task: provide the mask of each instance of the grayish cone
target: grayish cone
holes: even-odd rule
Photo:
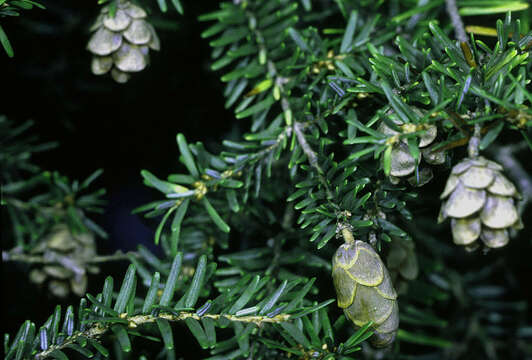
[[[391,158],[391,166],[389,178],[390,182],[396,184],[400,182],[401,178],[406,178],[412,186],[422,186],[427,183],[432,179],[432,171],[428,168],[422,168],[416,175],[415,170],[419,166],[410,152],[407,139],[404,138],[392,145]],[[437,136],[437,126],[429,124],[426,129],[418,135],[420,152],[420,159],[431,165],[440,165],[444,163],[446,159],[446,155],[444,151],[434,149],[438,144],[434,142]],[[382,120],[377,130],[382,133],[390,137],[401,134],[401,132],[395,130],[390,127]],[[399,128],[404,124],[392,113],[388,116]],[[420,116],[424,115],[418,111]]]
[[[520,196],[514,184],[502,174],[503,166],[479,156],[475,158],[467,158],[454,166],[449,177],[444,190],[440,197],[443,201],[438,221],[442,223],[447,217],[451,218],[451,225],[454,244],[466,246],[469,250],[478,248],[479,238],[486,248],[497,248],[505,246],[509,241],[509,229],[520,230],[523,226],[517,211],[515,202]]]
[[[142,19],[138,19],[133,21],[129,27],[125,30],[123,34],[126,39],[133,44],[140,45],[147,44],[151,40],[152,34],[149,27],[147,22]]]
[[[122,72],[137,72],[142,70],[146,67],[148,62],[147,55],[144,55],[140,48],[135,45],[123,44],[119,50],[113,54],[113,58],[115,66]]]
[[[96,248],[95,239],[92,233],[73,234],[66,224],[59,224],[52,228],[48,236],[31,251],[32,254],[39,254],[46,258],[57,260],[57,264],[44,265],[40,268],[34,268],[30,273],[30,280],[39,285],[47,284],[49,290],[55,297],[65,297],[71,292],[78,296],[82,296],[86,293],[88,277],[87,273],[97,273],[100,269],[91,266],[87,263],[96,255]]]
[[[86,48],[94,55],[91,65],[92,74],[101,75],[110,72],[113,79],[119,83],[125,83],[131,78],[131,73],[141,71],[149,64],[149,49],[160,50],[160,41],[152,25],[146,21],[147,14],[142,8],[127,1],[122,0],[118,2],[115,14],[111,16],[108,6],[103,7],[100,14],[90,29],[94,32]]]
[[[397,299],[397,294],[394,288],[388,271],[379,256],[370,245],[362,241],[358,240],[353,243],[346,243],[340,246],[333,257],[333,269],[332,276],[337,295],[338,306],[343,309],[345,314],[353,323],[356,327],[360,327],[371,321],[373,322],[372,328],[374,333],[370,340],[371,344],[376,347],[384,347],[389,345],[394,341],[399,322]]]
[[[102,57],[104,56],[94,56],[92,60],[91,69],[94,75],[101,75],[106,73],[109,72],[113,65],[113,61],[112,57],[108,56]]]
[[[87,47],[89,51],[96,55],[104,56],[109,55],[115,51],[121,46],[122,42],[122,36],[107,29],[103,27],[101,27],[94,33],[89,42]]]
[[[397,237],[393,237],[389,247],[389,251],[386,257],[386,262],[395,288],[400,295],[406,293],[408,286],[408,282],[417,278],[419,271],[419,267],[415,249],[414,241]]]
[[[119,83],[126,83],[129,79],[131,75],[127,73],[121,71],[116,68],[113,68],[111,71],[111,75],[114,80]]]

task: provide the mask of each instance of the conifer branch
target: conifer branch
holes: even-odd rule
[[[272,60],[268,58],[268,51],[265,45],[264,35],[256,25],[251,28],[251,32],[255,37],[259,50],[259,63],[264,63],[264,59],[269,74],[274,80],[274,84],[279,90],[279,97],[285,118],[285,122],[289,127],[292,123],[292,111],[289,100],[286,95],[284,89],[284,84],[289,80],[278,75],[278,70],[276,64]],[[257,18],[250,10],[246,10],[246,15],[250,24],[257,24]]]
[[[532,34],[517,34],[525,28],[509,18],[497,22],[497,44],[493,50],[483,43],[470,50],[460,13],[494,11],[495,6],[466,6],[457,0],[419,1],[417,10],[397,1],[390,20],[383,18],[382,9],[364,1],[330,4],[295,0],[245,1],[222,1],[218,10],[200,16],[200,21],[217,21],[200,35],[212,39],[212,71],[223,70],[225,107],[234,109],[235,118],[252,120],[235,128],[245,132],[240,141],[224,140],[222,153],[211,154],[201,142],[187,143],[184,133],[177,136],[180,160],[187,170],[162,179],[142,169],[143,182],[163,193],[162,198],[137,208],[151,219],[161,218],[153,237],[164,253],[156,256],[141,245],[138,251],[75,259],[55,250],[40,236],[59,223],[77,234],[86,229],[98,234],[83,214],[103,204],[99,192],[78,196],[90,181],[70,183],[55,175],[20,181],[2,166],[2,179],[8,179],[4,201],[12,219],[15,243],[1,253],[4,261],[19,261],[51,268],[54,263],[78,273],[92,269],[94,263],[128,260],[132,262],[118,289],[110,275],[99,294],[82,296],[77,314],[70,305],[62,317],[60,305],[40,327],[28,319],[13,338],[5,337],[6,360],[35,358],[113,357],[105,347],[109,342],[116,352],[131,352],[130,336],[144,336],[165,342],[160,356],[175,357],[174,337],[189,329],[201,347],[216,358],[350,358],[371,335],[368,323],[345,340],[342,335],[352,331],[349,317],[329,304],[355,292],[337,287],[337,299],[327,299],[322,287],[336,270],[330,260],[331,240],[340,238],[348,244],[362,238],[382,254],[383,267],[395,272],[398,280],[412,280],[393,317],[402,318],[397,338],[405,342],[445,348],[456,343],[466,346],[477,339],[483,348],[490,339],[468,331],[464,308],[487,315],[477,324],[523,340],[506,323],[491,321],[491,314],[510,310],[498,295],[515,286],[498,280],[507,278],[509,269],[497,267],[502,277],[477,277],[484,271],[456,272],[446,262],[456,263],[457,251],[431,226],[436,222],[424,208],[435,204],[431,201],[410,202],[426,190],[419,188],[434,175],[431,165],[447,165],[461,156],[478,156],[479,148],[501,164],[526,198],[519,211],[532,201],[532,182],[520,157],[522,147],[497,144],[498,138],[509,136],[510,124],[525,132],[530,130],[528,108],[532,95],[526,87],[530,82],[529,48]],[[18,140],[4,158],[13,169],[23,171],[28,147]],[[22,193],[42,183],[54,191],[36,198]],[[421,244],[392,255],[400,239],[413,239]],[[443,314],[433,310],[449,300],[458,303],[457,311]],[[408,356],[402,346],[390,350],[389,356]],[[344,17],[345,29],[327,26]],[[510,317],[522,320],[527,311],[518,309]],[[381,311],[389,303],[388,298],[373,308]],[[445,2],[449,16],[443,20],[441,5]],[[395,293],[401,294],[401,282],[394,282]],[[245,250],[236,250],[239,241],[246,241]],[[183,322],[186,326],[169,326],[169,322]],[[454,27],[454,35],[441,30]],[[367,281],[380,275],[367,273]],[[215,335],[223,327],[223,340]],[[167,2],[158,2],[163,13]],[[200,308],[197,300],[208,299]],[[453,237],[460,229],[453,225]],[[514,206],[509,198],[504,204]]]
[[[463,127],[463,122],[459,115],[452,111],[448,109],[444,109],[444,110],[448,116],[448,118],[456,129],[457,129],[462,133],[465,138],[466,136],[466,143],[470,136],[470,135]]]
[[[297,139],[303,151],[307,157],[310,165],[315,169],[319,178],[320,182],[324,187],[327,194],[327,198],[334,208],[339,209],[337,205],[331,202],[334,197],[332,191],[331,191],[327,181],[324,176],[324,173],[320,166],[319,167],[317,156],[315,152],[310,146],[307,141],[302,131],[302,125],[296,121],[293,127]]]
[[[19,252],[19,247],[6,251],[2,251],[2,261],[9,262],[22,262],[30,264],[52,265],[57,264],[62,264],[59,258],[55,257],[34,255],[27,254]],[[140,257],[137,253],[132,251],[125,253],[118,251],[113,254],[109,255],[99,255],[87,260],[86,264],[87,263],[93,264],[114,261],[122,261],[129,260],[129,256]]]
[[[451,19],[452,24],[454,28],[456,37],[460,42],[468,42],[468,39],[465,30],[463,22],[460,15],[456,4],[456,0],[446,0],[446,8],[449,15]]]
[[[306,155],[308,159],[310,165],[314,167],[318,172],[320,174],[324,173],[323,172],[318,163],[317,156],[314,150],[310,146],[306,140],[302,132],[300,124],[297,121],[293,126],[298,142],[302,148],[303,151]]]
[[[208,318],[217,321],[223,318],[232,322],[251,323],[261,327],[265,324],[277,324],[282,322],[286,322],[290,320],[290,314],[279,314],[272,317],[264,316],[239,316],[227,314],[205,314],[200,316],[195,312],[181,312],[177,315],[167,314],[160,314],[156,316],[152,315],[139,315],[129,316],[125,313],[120,315],[120,318],[127,322],[129,328],[134,329],[142,325],[156,322],[156,320],[161,319],[167,320],[173,322],[184,321],[187,319],[201,320],[203,318]],[[56,350],[61,350],[69,347],[69,345],[75,344],[78,339],[83,337],[97,341],[100,337],[106,334],[111,327],[111,325],[98,322],[94,322],[88,329],[73,334],[66,339],[59,345],[50,346],[47,350],[42,351],[36,354],[34,358],[40,360],[48,358]]]
[[[254,154],[250,157],[252,160],[257,161],[267,156],[279,146],[287,139],[291,136],[292,132],[292,127],[288,126],[287,126],[281,134],[280,133],[274,143],[268,146],[264,149]]]
[[[468,148],[468,154],[470,158],[474,158],[478,156],[479,154],[480,137],[481,133],[481,125],[478,123],[474,125],[474,132],[473,136],[469,139]]]

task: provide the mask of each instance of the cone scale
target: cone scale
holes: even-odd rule
[[[443,192],[440,197],[443,200],[438,221],[443,222],[447,217],[451,219],[452,238],[455,244],[465,246],[467,250],[475,250],[481,242],[486,248],[497,248],[505,246],[509,241],[509,233],[511,229],[518,230],[523,227],[516,208],[516,201],[521,197],[513,183],[502,174],[503,167],[497,163],[480,156],[466,158],[453,167]]]
[[[406,138],[398,141],[392,145],[390,173],[388,179],[394,184],[398,184],[402,179],[406,179],[412,186],[422,186],[429,182],[433,177],[433,173],[429,166],[422,167],[417,174],[416,169],[419,165],[410,152]],[[422,159],[429,165],[440,165],[446,162],[446,155],[444,151],[433,150],[438,144],[436,140],[438,133],[437,126],[430,124],[423,131],[419,136],[418,146],[420,150],[420,160]],[[384,121],[378,126],[378,131],[390,137],[401,135],[402,133],[391,128]],[[399,127],[407,125],[392,116],[391,120]],[[420,116],[424,115],[418,111]]]
[[[107,6],[102,8],[101,13],[91,28],[94,32],[88,43],[87,48],[93,55],[91,66],[92,74],[101,75],[109,73],[116,82],[123,83],[128,81],[132,73],[142,71],[149,63],[149,50],[160,50],[160,41],[152,25],[146,21],[147,14],[142,8],[127,1],[118,2],[116,13],[112,17]]]
[[[71,292],[78,296],[83,296],[86,292],[88,281],[87,272],[92,273],[97,273],[99,268],[88,265],[87,262],[96,255],[96,245],[94,235],[90,233],[72,234],[67,225],[63,224],[59,224],[54,227],[47,238],[30,252],[33,254],[38,254],[48,258],[66,259],[68,264],[75,264],[77,271],[74,271],[73,266],[67,266],[62,263],[51,265],[46,265],[41,268],[34,268],[29,275],[31,281],[37,284],[42,285],[47,284],[48,288],[53,295],[60,298],[64,298]]]
[[[399,323],[397,299],[397,295],[392,283],[389,273],[379,256],[368,243],[358,240],[340,245],[333,258],[333,269],[332,276],[337,295],[338,306],[343,309],[347,318],[358,328],[370,321],[374,322],[371,328],[374,332],[369,342],[375,347],[379,348],[387,346],[394,342]]]

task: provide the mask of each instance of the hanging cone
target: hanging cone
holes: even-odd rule
[[[370,340],[371,344],[376,347],[386,347],[394,341],[399,323],[397,299],[397,295],[390,278],[388,271],[379,256],[370,245],[357,239],[354,243],[346,243],[340,246],[333,257],[333,269],[332,276],[337,295],[338,307],[343,308],[346,316],[353,322],[356,327],[360,327],[371,321],[373,322],[372,328],[374,333]]]
[[[91,65],[91,72],[96,75],[102,75],[110,72],[113,79],[120,84],[129,81],[130,73],[142,71],[149,64],[149,49],[160,50],[160,41],[152,25],[146,21],[147,14],[142,8],[127,1],[120,1],[113,17],[111,15],[107,6],[103,7],[100,14],[90,29],[94,32],[87,46],[88,50],[94,55]]]
[[[113,54],[113,60],[115,65],[117,69],[123,72],[137,72],[142,70],[146,67],[148,62],[146,57],[138,46],[135,45],[123,44],[119,50]]]
[[[392,144],[390,173],[388,177],[391,183],[398,184],[404,178],[413,186],[422,186],[427,183],[432,179],[432,172],[429,167],[420,168],[416,173],[416,168],[420,166],[410,152],[407,139],[403,138]],[[418,146],[420,150],[420,159],[431,165],[440,165],[446,162],[446,155],[444,151],[435,150],[438,131],[436,125],[428,124],[423,126],[424,130],[419,132],[418,139]],[[405,124],[400,121],[393,112],[388,114],[388,118],[398,127],[392,129],[392,125],[382,121],[377,130],[390,138],[396,136],[416,130],[414,124]],[[423,113],[419,110],[415,109],[419,116],[423,116]],[[408,131],[409,126],[415,128]],[[384,161],[384,156],[380,158]]]
[[[47,284],[49,290],[55,297],[65,297],[71,292],[79,296],[85,295],[88,280],[87,273],[95,273],[99,270],[87,264],[96,254],[96,248],[94,235],[90,233],[76,234],[74,236],[66,224],[59,224],[53,228],[46,239],[33,249],[32,254],[39,254],[46,258],[56,259],[58,264],[46,265],[41,268],[35,268],[30,273],[30,279],[34,284],[43,285]]]
[[[520,198],[515,185],[502,174],[503,166],[479,156],[474,158],[467,158],[454,166],[443,192],[440,197],[443,201],[438,221],[441,222],[450,217],[454,244],[463,245],[468,249],[472,250],[478,247],[478,238],[487,248],[496,248],[505,246],[509,240],[509,229],[520,230],[523,226],[517,211],[515,201]]]
[[[408,282],[417,278],[419,271],[419,266],[415,250],[415,246],[413,241],[397,237],[393,237],[389,247],[389,251],[386,257],[386,261],[394,286],[397,290],[398,294],[402,294],[406,293],[408,286]]]
[[[94,56],[92,61],[91,68],[93,74],[97,75],[101,75],[106,73],[109,72],[113,65],[113,62],[112,57],[108,56],[104,57],[96,56]]]

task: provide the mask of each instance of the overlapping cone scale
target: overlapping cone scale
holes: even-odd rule
[[[113,58],[114,64],[120,71],[127,72],[135,72],[143,70],[147,65],[148,60],[141,48],[135,45],[124,44],[118,51],[113,54]]]
[[[388,345],[394,340],[398,325],[397,295],[391,281],[389,273],[379,256],[370,245],[362,241],[358,240],[353,243],[345,243],[339,247],[333,259],[333,282],[336,290],[339,307],[344,309],[345,315],[358,327],[363,326],[370,321],[374,322],[372,328],[375,332],[371,339],[371,343],[377,347],[383,347]]]
[[[152,37],[152,34],[149,27],[147,22],[142,19],[135,19],[131,24],[123,33],[126,40],[133,44],[139,45],[148,44]]]
[[[112,57],[108,56],[94,56],[92,60],[91,69],[94,75],[101,75],[106,73],[110,71],[113,65],[113,61]]]
[[[53,227],[49,235],[37,246],[30,252],[33,254],[39,254],[46,258],[55,258],[64,259],[65,263],[51,264],[32,269],[29,275],[31,282],[42,285],[46,282],[47,287],[52,294],[57,297],[66,297],[71,291],[78,296],[83,296],[86,291],[88,279],[87,272],[97,272],[97,269],[87,264],[96,254],[96,248],[94,235],[90,233],[83,233],[74,235],[66,224],[59,224]]]
[[[397,237],[392,237],[392,241],[389,245],[388,252],[386,255],[386,262],[394,287],[399,295],[404,294],[408,291],[408,283],[418,277],[419,267],[413,240]]]
[[[121,84],[129,81],[130,73],[142,71],[149,64],[149,49],[160,50],[160,41],[152,25],[146,21],[147,14],[142,8],[127,1],[118,1],[116,12],[113,17],[108,6],[103,7],[100,14],[90,30],[94,32],[86,48],[94,55],[91,65],[92,74],[101,75],[110,72],[113,79]]]
[[[422,168],[418,173],[414,173],[419,165],[411,153],[408,146],[407,138],[403,138],[392,144],[390,171],[389,178],[392,183],[397,184],[401,178],[408,177],[408,181],[414,186],[422,186],[432,179],[432,171],[427,167]],[[424,159],[427,164],[434,165],[440,165],[446,162],[446,155],[444,151],[438,150],[436,140],[438,131],[436,125],[428,124],[418,136],[419,141],[418,146],[420,149],[420,159]],[[377,130],[383,134],[391,137],[401,135],[402,133],[392,128],[382,120]],[[397,118],[392,113],[390,118],[393,123],[399,127],[413,124],[404,124]],[[422,112],[418,111],[420,116],[423,116]]]
[[[109,30],[105,28],[101,27],[94,33],[89,42],[87,47],[89,51],[96,55],[104,56],[109,55],[115,51],[119,49],[122,44],[122,36]]]
[[[453,240],[458,245],[463,245],[470,249],[477,248],[479,238],[487,248],[498,248],[506,245],[509,240],[509,229],[518,230],[523,227],[516,208],[516,201],[520,196],[514,184],[502,174],[503,167],[497,163],[480,156],[473,158],[466,158],[452,168],[451,174],[440,197],[443,201],[440,213],[439,222],[451,217],[451,224]]]
[[[131,23],[131,18],[127,15],[125,11],[121,9],[118,9],[113,18],[108,12],[103,18],[103,25],[109,30],[114,32],[118,32],[126,30]]]

